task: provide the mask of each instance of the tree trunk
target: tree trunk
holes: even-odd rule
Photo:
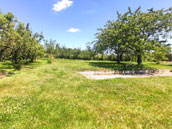
[[[120,54],[117,54],[117,62],[119,65],[121,60],[120,59]]]
[[[138,65],[141,65],[142,63],[142,55],[138,55],[137,57],[137,61]]]
[[[14,62],[15,64],[19,64],[19,63],[16,57],[15,56]]]
[[[101,55],[101,60],[103,60],[104,56],[103,52]]]
[[[17,55],[18,57],[17,52],[18,51],[15,51],[13,56],[12,59],[14,64],[19,64],[19,61]]]
[[[0,61],[2,58],[2,52],[0,50]]]
[[[34,58],[32,57],[30,61],[32,64],[34,62]]]
[[[120,61],[123,61],[123,54],[124,53],[120,54]]]
[[[4,49],[2,50],[0,50],[0,60],[2,60],[4,51],[6,50]]]

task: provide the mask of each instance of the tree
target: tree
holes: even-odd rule
[[[43,38],[43,35],[37,33],[33,34],[30,28],[29,24],[28,24],[25,26],[23,22],[18,22],[17,19],[13,14],[9,12],[5,14],[2,14],[0,11],[0,60],[6,59],[10,59],[13,63],[14,65],[19,64],[20,64],[21,61],[25,61],[26,63],[29,59],[32,62],[39,56],[43,54],[44,50],[43,46],[40,43]]]
[[[50,54],[54,54],[55,52],[55,50],[56,40],[54,40],[50,39],[50,41],[46,40],[45,41],[45,48],[47,53]]]
[[[9,56],[11,48],[16,40],[15,39],[16,36],[14,28],[15,24],[17,21],[17,20],[12,13],[8,12],[8,13],[3,15],[1,11],[0,13],[0,60]]]
[[[172,30],[172,9],[170,8],[166,10],[163,9],[155,11],[152,9],[148,10],[148,12],[143,12],[141,11],[141,7],[139,7],[139,8],[132,12],[130,8],[128,8],[128,11],[122,15],[122,14],[117,13],[119,18],[115,21],[108,21],[104,28],[98,29],[100,32],[96,34],[97,41],[95,43],[95,47],[98,52],[102,52],[103,53],[107,51],[111,51],[117,55],[117,61],[119,64],[124,54],[128,55],[130,53],[134,54],[137,58],[137,61],[138,65],[141,65],[143,56],[148,55],[145,53],[150,53],[151,51],[155,51],[155,46],[160,45],[161,47],[161,41],[168,38],[170,33]]]
[[[170,54],[171,49],[170,44],[164,44],[164,42],[161,42],[161,44],[155,46],[155,51],[153,53],[154,60],[158,63],[156,64],[160,64],[160,61],[164,60],[168,60],[169,59],[165,56],[169,54]]]
[[[101,32],[96,34],[96,38],[98,39],[95,44],[97,51],[103,51],[102,54],[105,51],[110,52],[108,51],[115,53],[117,57],[117,63],[120,63],[121,60],[123,60],[123,55],[129,50],[126,47],[127,42],[128,28],[129,28],[127,24],[128,20],[128,15],[130,12],[130,10],[123,15],[121,15],[118,11],[117,13],[118,17],[117,21],[108,21],[106,25],[105,25],[103,29],[97,29]]]
[[[144,13],[139,9],[141,9],[140,7],[135,11],[130,13],[128,24],[129,28],[129,33],[128,40],[130,49],[132,49],[137,57],[137,61],[138,65],[142,64],[142,58],[145,53],[149,51],[154,50],[156,44],[160,44],[160,37],[164,37],[163,38],[167,37],[167,36],[171,30],[172,20],[172,16],[171,9],[164,10],[164,9],[159,10],[155,11],[152,9],[149,10],[149,12]]]

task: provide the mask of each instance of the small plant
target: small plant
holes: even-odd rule
[[[48,58],[47,63],[50,64],[54,62],[54,60],[55,60],[53,55],[48,55]]]
[[[7,76],[10,77],[16,73],[13,71],[9,71],[11,72],[8,72]]]
[[[20,64],[14,64],[14,68],[17,70],[21,70],[22,69],[22,65]]]

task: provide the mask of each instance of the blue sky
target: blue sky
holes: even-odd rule
[[[165,8],[172,6],[172,0],[0,0],[0,9],[5,13],[9,11],[13,13],[21,21],[25,23],[30,23],[33,31],[35,32],[39,32],[43,31],[45,38],[48,39],[52,38],[62,45],[73,48],[85,48],[87,42],[93,41],[95,36],[93,35],[97,32],[97,28],[103,27],[103,26],[107,20],[111,20],[116,19],[116,11],[123,13],[128,10],[127,9],[129,5],[132,9],[136,9],[140,5],[144,11],[150,8],[158,9]]]

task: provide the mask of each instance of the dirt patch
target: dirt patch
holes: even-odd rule
[[[94,71],[78,72],[81,74],[85,76],[86,78],[91,79],[100,80],[105,79],[120,78],[133,78],[146,77],[161,76],[172,76],[172,71],[170,70],[141,70],[137,71]]]
[[[0,73],[0,79],[4,78],[7,74],[8,73],[3,71],[1,72]]]

